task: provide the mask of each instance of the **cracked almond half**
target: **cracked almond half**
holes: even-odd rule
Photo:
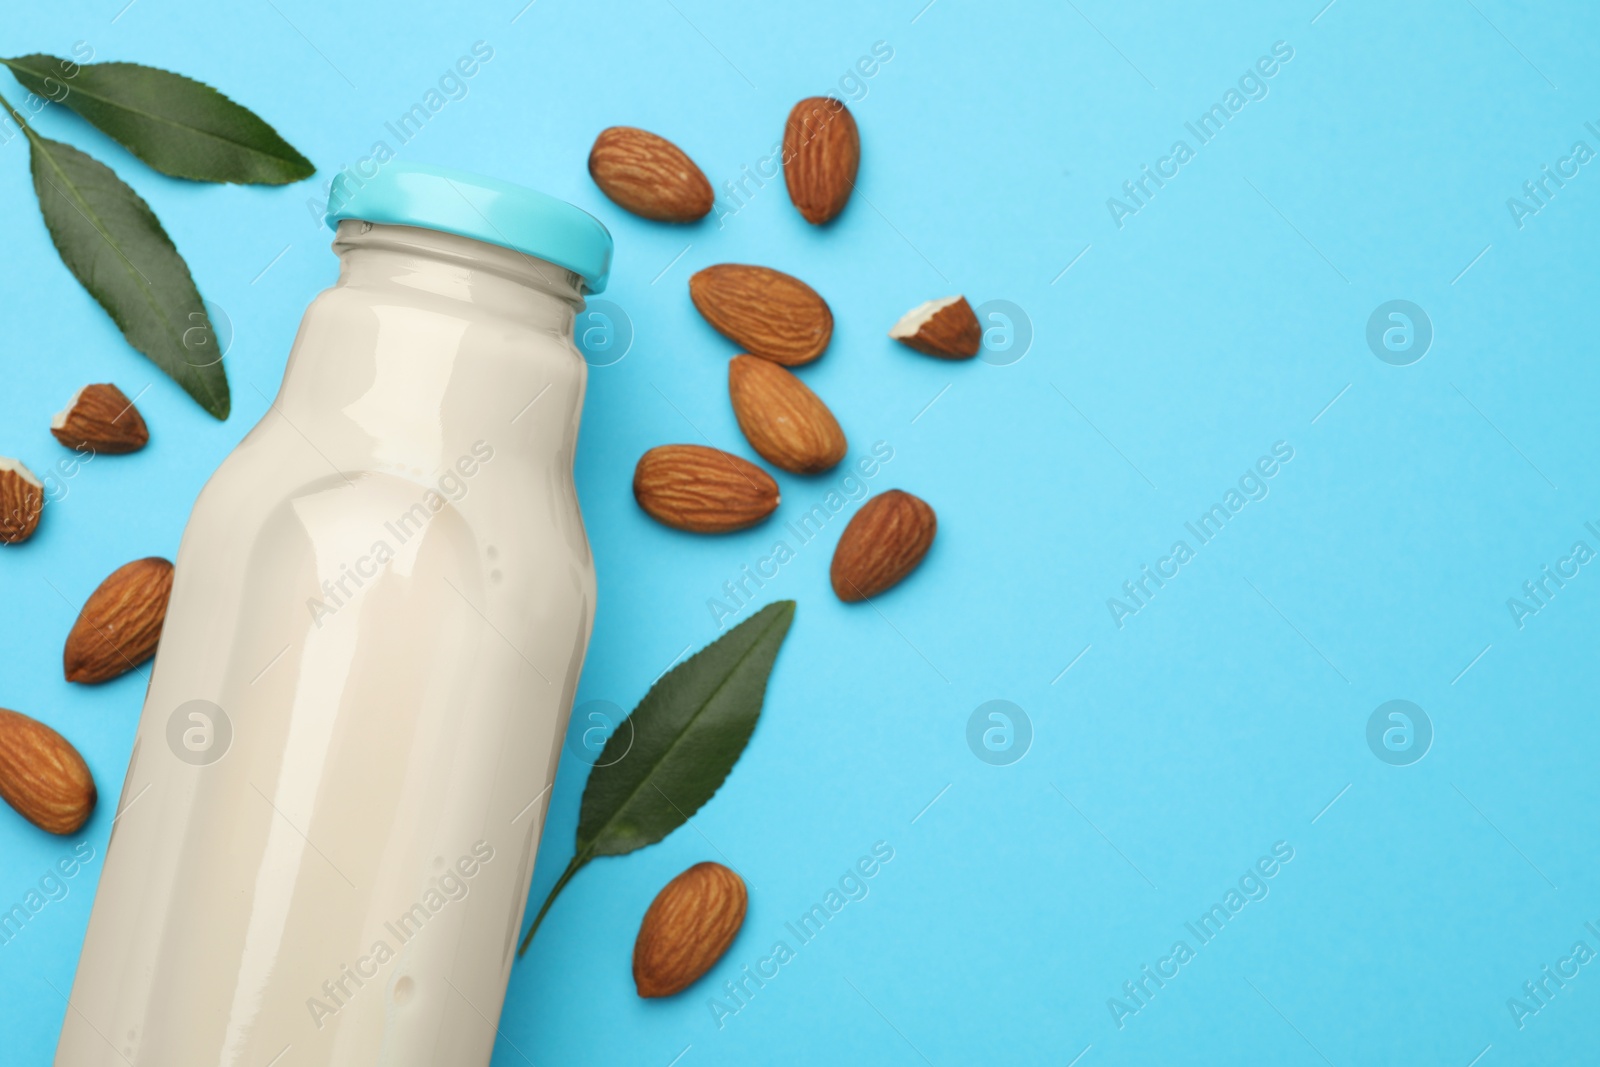
[[[133,404],[115,385],[103,383],[84,386],[52,421],[51,432],[60,443],[74,450],[110,454],[124,454],[139,450],[148,442],[149,436],[145,422]]]
[[[0,543],[15,544],[26,540],[33,535],[38,525],[45,501],[43,486],[37,477],[18,460],[0,457]]]
[[[924,354],[951,360],[971,358],[977,354],[982,344],[982,330],[978,319],[964,296],[953,296],[927,302],[905,314],[889,332],[888,336]]]

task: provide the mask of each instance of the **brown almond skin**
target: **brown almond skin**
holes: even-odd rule
[[[784,177],[791,200],[804,218],[813,225],[823,225],[841,213],[853,190],[860,162],[859,130],[851,112],[842,102],[830,97],[810,97],[797,102],[787,117],[783,142]]]
[[[632,968],[638,994],[645,998],[665,997],[681,992],[706,973],[728,949],[743,924],[747,908],[747,890],[739,874],[715,862],[701,862],[678,875],[658,893],[643,918],[634,948]]]
[[[738,264],[720,264],[698,271],[689,280],[691,300],[709,324],[751,354],[789,367],[809,363],[823,353],[831,338],[834,321],[827,303],[811,287],[789,275],[766,267]]]
[[[51,727],[17,712],[0,708],[0,796],[34,825],[53,834],[72,835],[87,822],[97,802],[97,791],[89,768],[75,747]]]
[[[38,526],[45,502],[42,486],[33,484],[14,471],[0,470],[0,543],[15,544],[25,541],[33,535]]]
[[[941,309],[911,337],[900,339],[902,343],[915,350],[934,357],[953,360],[967,359],[976,356],[982,345],[982,327],[968,301],[964,297]]]
[[[60,443],[71,449],[106,454],[125,454],[139,450],[148,442],[149,436],[145,422],[133,404],[114,384],[102,383],[88,385],[80,392],[61,428],[52,427],[51,432]]]
[[[68,682],[94,684],[105,682],[135,668],[154,654],[161,632],[173,579],[173,565],[163,558],[151,557],[130,562],[115,571],[90,595],[68,636],[63,655],[65,677]]]
[[[674,223],[697,222],[711,211],[714,201],[713,189],[701,169],[674,143],[643,129],[617,126],[603,130],[596,139],[587,162],[592,179],[607,197],[628,211],[651,220]]]
[[[736,418],[749,443],[758,454],[779,468],[797,474],[816,474],[835,467],[846,454],[848,442],[834,415],[820,398],[791,372],[770,361],[747,355],[738,355],[729,363],[729,391]]]
[[[913,495],[894,488],[869,499],[852,518],[837,544],[830,569],[831,584],[839,599],[846,602],[858,602],[880,594],[902,580],[919,565],[932,545],[937,529],[936,515],[930,505]]]
[[[722,533],[743,529],[761,522],[777,508],[780,498],[777,484],[765,471],[740,457],[713,448],[696,445],[668,445],[652,448],[643,455],[636,466],[633,484],[635,499],[646,513],[667,526],[695,533]]]

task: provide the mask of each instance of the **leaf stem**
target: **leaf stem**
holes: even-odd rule
[[[37,140],[37,136],[15,107],[2,95],[0,95],[0,103],[11,116],[31,142]]]
[[[519,947],[517,954],[518,958],[522,957],[547,913],[557,897],[576,873],[592,858],[591,853],[586,852],[575,855],[561,875],[554,884]]]

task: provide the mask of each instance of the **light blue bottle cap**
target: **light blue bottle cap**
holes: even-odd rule
[[[582,277],[590,293],[600,293],[606,287],[613,251],[613,239],[601,221],[573,205],[529,188],[480,175],[432,165],[395,162],[381,166],[375,176],[367,179],[344,170],[334,179],[325,220],[331,229],[344,219],[424,227],[506,247],[569,269]]]

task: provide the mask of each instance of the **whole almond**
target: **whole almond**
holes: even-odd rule
[[[853,190],[860,160],[859,128],[848,108],[840,101],[831,97],[812,97],[800,101],[792,109],[786,122],[783,143],[784,176],[791,200],[805,219],[812,224],[821,225],[833,219],[843,210]]]
[[[765,267],[737,264],[721,264],[705,268],[690,277],[690,297],[708,324],[752,354],[788,366],[804,364],[816,359],[826,349],[832,334],[833,319],[827,303],[809,286],[792,276]]]
[[[641,508],[658,521],[675,528],[698,533],[719,533],[743,529],[761,521],[775,510],[780,500],[777,484],[764,470],[739,457],[713,448],[696,445],[666,445],[652,448],[643,455],[636,466],[633,484],[634,495]]]
[[[97,791],[88,766],[73,745],[49,726],[17,712],[0,708],[0,796],[31,823],[51,833],[65,835],[75,833],[90,817],[97,801]]]
[[[52,423],[51,432],[60,443],[73,450],[112,454],[125,454],[142,448],[148,441],[148,430],[140,414],[129,399],[114,384],[90,384],[79,390],[63,411],[56,415]]]
[[[918,497],[897,489],[886,491],[867,501],[850,521],[837,544],[830,569],[831,584],[841,601],[856,602],[875,596],[898,583],[919,565],[931,546],[936,533],[937,523],[933,509]]]
[[[45,501],[42,483],[29,469],[17,460],[0,457],[0,543],[13,544],[22,542],[32,536],[38,525]]]
[[[713,189],[701,169],[674,143],[643,129],[619,126],[603,130],[597,137],[587,161],[592,178],[606,196],[626,210],[652,220],[679,223],[696,221],[710,212],[714,202]]]
[[[707,972],[727,950],[742,925],[747,909],[747,890],[739,874],[715,862],[701,862],[678,875],[658,893],[643,918],[634,948],[632,968],[638,994],[646,998],[670,996],[683,990]]]
[[[112,572],[88,598],[67,638],[63,659],[66,681],[89,684],[105,682],[135,668],[154,654],[161,632],[173,579],[173,565],[163,558],[153,557],[132,561]]]
[[[889,336],[922,353],[946,359],[966,359],[977,355],[982,343],[982,330],[978,319],[964,296],[955,296],[927,302],[905,314],[889,332]]]
[[[738,355],[729,363],[729,393],[736,417],[747,440],[758,454],[783,470],[799,474],[816,474],[836,466],[847,452],[847,440],[835,417],[821,399],[791,372],[772,362],[747,355]]]

